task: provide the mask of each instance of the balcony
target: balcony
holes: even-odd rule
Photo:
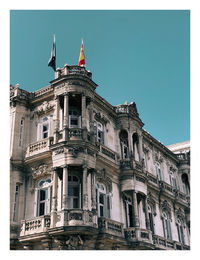
[[[182,244],[182,243],[175,241],[164,238],[157,235],[153,235],[153,243],[156,247],[156,249],[171,250],[189,250],[190,248],[189,246],[185,245]]]
[[[123,224],[119,222],[109,219],[103,217],[99,217],[101,218],[98,218],[98,223],[99,233],[104,233],[116,236],[123,237],[124,237],[123,226]]]
[[[124,170],[125,169],[133,169],[133,164],[132,159],[128,158],[126,158],[121,160],[120,161],[120,168]]]
[[[125,234],[125,238],[130,242],[144,242],[152,244],[152,232],[150,230],[137,228],[133,227],[129,227],[131,228],[128,228],[124,230]]]
[[[92,212],[88,210],[76,209],[70,209],[68,210],[62,210],[62,211],[57,213],[57,219],[60,221],[57,221],[56,226],[56,227],[61,226],[93,226],[93,227],[97,226],[97,215]]]
[[[84,67],[82,67],[75,65],[70,66],[68,65],[64,65],[66,66],[62,69],[57,68],[56,73],[56,78],[58,78],[62,76],[69,75],[80,75],[88,77],[88,78],[92,79],[92,74],[89,70],[88,72]]]
[[[50,226],[51,221],[50,216],[41,216],[32,219],[26,220],[22,220],[22,224],[20,236],[24,236],[34,234],[36,233],[47,232],[47,231]]]
[[[49,151],[49,147],[52,143],[53,145],[53,137],[49,137],[31,144],[28,146],[26,151],[25,158],[27,158],[41,153]]]

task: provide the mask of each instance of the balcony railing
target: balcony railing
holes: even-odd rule
[[[133,167],[133,163],[132,159],[128,158],[126,158],[121,160],[120,161],[120,168],[123,169],[132,169]]]
[[[89,70],[88,72],[84,67],[82,67],[75,65],[70,66],[68,65],[64,65],[66,66],[62,69],[57,68],[56,73],[56,78],[61,77],[59,76],[72,75],[82,75],[87,77],[91,79],[92,78],[92,74]]]
[[[70,128],[69,131],[69,140],[77,139],[75,140],[79,139],[82,139],[83,137],[83,129],[79,128]]]
[[[133,242],[140,241],[152,243],[152,234],[150,230],[138,228],[133,227],[129,227],[131,228],[128,228],[124,230],[125,234],[125,238],[129,241]]]
[[[103,217],[99,217],[101,218],[98,218],[98,224],[99,232],[102,233],[106,233],[117,236],[122,237],[124,236],[123,228],[123,224],[119,222],[109,219]]]
[[[49,151],[49,147],[53,142],[53,138],[51,137],[44,139],[31,144],[27,147],[25,158],[26,156],[26,158],[41,153],[48,151]]]
[[[117,159],[117,154],[112,150],[102,144],[99,144],[100,153],[104,154],[105,155],[111,159],[116,161]]]
[[[42,216],[27,220],[22,220],[22,224],[20,236],[23,236],[38,233],[42,232],[46,232],[50,226],[51,222],[50,216]]]
[[[157,235],[153,235],[153,243],[156,247],[160,249],[171,250],[188,250],[191,248],[187,245],[183,245],[182,243],[175,241],[164,238]]]

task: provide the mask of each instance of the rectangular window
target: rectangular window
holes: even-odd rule
[[[15,193],[14,209],[13,220],[15,222],[17,222],[18,218],[18,214],[19,200],[19,195],[20,187],[17,183],[15,191]]]
[[[104,144],[104,138],[103,125],[100,123],[95,121],[94,124],[94,132],[96,137],[96,141],[100,143]]]

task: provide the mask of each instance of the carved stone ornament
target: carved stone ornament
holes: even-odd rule
[[[102,169],[101,171],[97,171],[96,177],[96,181],[104,184],[108,190],[108,192],[112,192],[112,181],[106,174],[106,169]]]
[[[151,192],[148,192],[147,197],[147,203],[152,207],[153,215],[156,216],[157,215],[156,210],[156,201]]]
[[[95,115],[94,116],[95,119],[105,125],[110,121],[103,115],[99,112],[94,111]]]
[[[36,113],[40,114],[38,115],[43,114],[53,109],[54,107],[54,106],[53,102],[44,101],[41,105],[37,107]]]
[[[68,148],[68,153],[70,153],[73,157],[77,157],[78,155],[78,153],[83,152],[84,152],[84,148],[82,147],[70,147],[72,148]]]
[[[50,169],[49,170],[48,165],[44,164],[41,165],[37,167],[33,167],[31,168],[32,172],[32,175],[33,179],[39,178],[44,176],[48,174],[51,174]]]
[[[81,250],[83,246],[83,241],[80,236],[81,235],[71,235],[67,241],[66,240],[66,245],[68,250]]]
[[[175,208],[175,218],[177,223],[178,217],[180,219],[182,223],[185,223],[185,217],[184,210],[183,210],[180,208],[176,209],[178,208]]]
[[[169,203],[165,200],[160,203],[160,207],[161,211],[160,212],[162,216],[163,211],[166,211],[169,216],[170,220],[171,218],[171,208]]]
[[[161,156],[160,152],[158,152],[154,151],[153,153],[153,157],[154,163],[157,162],[158,162],[162,163],[164,158]]]
[[[54,155],[56,155],[64,153],[64,147],[62,147],[54,151]]]

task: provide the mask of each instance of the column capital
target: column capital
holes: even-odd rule
[[[65,168],[69,169],[70,165],[66,164],[68,165],[63,165],[62,168],[64,169]]]

